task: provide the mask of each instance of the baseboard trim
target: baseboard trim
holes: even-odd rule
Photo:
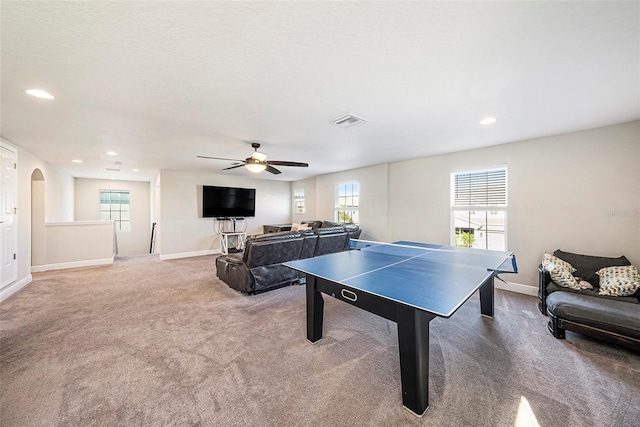
[[[27,285],[32,282],[32,275],[30,274],[18,282],[17,281],[12,284],[7,286],[0,291],[0,303]]]
[[[221,250],[217,249],[212,249],[208,250],[205,250],[189,252],[182,253],[164,254],[159,255],[159,260],[168,260],[184,258],[203,256],[210,255],[219,254]]]
[[[31,273],[36,273],[54,270],[68,269],[75,268],[96,266],[112,264],[114,263],[114,257],[111,258],[88,260],[69,262],[62,263],[33,266],[31,268]]]
[[[538,288],[531,286],[517,283],[509,282],[502,282],[499,280],[494,280],[494,286],[496,289],[500,289],[513,292],[518,293],[534,296],[537,296]]]

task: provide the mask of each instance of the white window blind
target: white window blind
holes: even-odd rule
[[[506,168],[463,173],[456,173],[454,179],[454,189],[453,206],[457,207],[468,206],[507,206]]]

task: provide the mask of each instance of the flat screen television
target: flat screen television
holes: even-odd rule
[[[203,217],[223,218],[224,217],[255,217],[255,197],[256,189],[209,186],[203,186],[202,199],[202,209]]]

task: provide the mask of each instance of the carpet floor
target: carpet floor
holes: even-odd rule
[[[214,256],[164,261],[151,256],[120,259],[113,265],[33,274],[35,281],[0,304],[0,426],[166,426],[392,426],[638,426],[640,422],[640,354],[567,331],[567,340],[555,340],[546,329],[546,318],[538,312],[536,297],[496,290],[494,319],[481,317],[476,294],[448,320],[436,318],[430,324],[430,405],[422,419],[402,408],[396,324],[326,296],[323,340],[313,346],[305,338],[305,288],[294,285],[250,297],[236,292],[215,277]]]

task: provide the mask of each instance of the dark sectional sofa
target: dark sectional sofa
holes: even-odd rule
[[[314,228],[297,231],[286,231],[247,237],[244,252],[236,254],[222,255],[216,259],[217,276],[230,287],[244,293],[256,293],[304,281],[304,277],[296,271],[282,265],[282,263],[289,261],[308,258],[347,250],[350,238],[359,238],[361,230],[356,224],[344,224],[324,223],[317,221]]]
[[[603,296],[598,293],[599,276],[595,273],[603,267],[631,265],[627,257],[612,258],[575,254],[558,250],[552,254],[560,259],[569,263],[578,270],[572,274],[576,277],[581,277],[594,286],[594,289],[574,290],[562,287],[553,282],[549,272],[539,265],[539,309],[541,313],[549,316],[548,329],[558,339],[565,339],[565,330],[570,330],[574,332],[611,342],[640,351],[640,289],[633,296]]]

